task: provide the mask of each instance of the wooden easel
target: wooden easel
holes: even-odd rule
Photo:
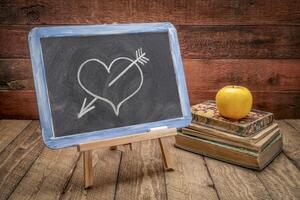
[[[131,144],[131,143],[143,141],[147,140],[158,139],[161,150],[164,163],[165,167],[167,171],[173,170],[172,165],[172,161],[167,149],[165,148],[164,141],[161,139],[164,137],[174,136],[178,133],[175,127],[170,129],[156,130],[143,133],[137,134],[121,137],[97,141],[86,143],[81,144],[77,146],[78,151],[83,153],[84,176],[85,189],[93,186],[93,172],[92,155],[92,151],[99,148],[108,147],[113,150],[119,145]]]

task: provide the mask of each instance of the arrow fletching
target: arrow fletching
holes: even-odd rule
[[[150,61],[151,60],[146,57],[146,55],[145,57],[146,53],[143,53],[142,48],[138,48],[140,49],[136,50],[136,58],[137,62],[138,62],[143,65]]]

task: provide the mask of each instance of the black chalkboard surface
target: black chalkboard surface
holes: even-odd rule
[[[182,114],[175,75],[170,49],[168,33],[140,33],[121,35],[114,35],[79,37],[68,37],[44,38],[41,40],[43,56],[46,72],[46,76],[55,136],[62,136],[99,130],[132,125],[163,120],[182,116]],[[96,99],[92,106],[96,107],[82,116],[78,116],[85,98],[86,98],[86,105],[95,98],[86,91],[106,99],[104,100]],[[107,103],[108,100],[115,106],[131,95],[133,95],[120,106],[119,110],[116,114],[111,104]],[[135,54],[140,52],[145,54],[144,60],[131,65],[137,58]],[[110,87],[109,84],[121,74],[121,76]],[[78,73],[80,66],[86,62],[82,67],[78,78]]]
[[[92,34],[58,34],[58,36],[54,34],[39,38],[41,60],[43,64],[44,80],[46,91],[48,109],[51,116],[52,138],[56,138],[111,129],[176,119],[183,119],[187,116],[184,112],[182,103],[189,101],[184,98],[188,96],[181,91],[178,82],[182,81],[183,71],[177,71],[174,62],[174,55],[171,48],[170,31],[163,31],[136,31],[119,34],[111,33],[97,35],[97,31]],[[45,108],[39,100],[39,112],[42,117]],[[40,88],[37,73],[35,78],[38,97]]]

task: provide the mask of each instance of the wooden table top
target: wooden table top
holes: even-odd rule
[[[155,140],[132,144],[134,150],[130,151],[128,146],[120,146],[117,151],[102,149],[93,152],[94,167],[94,187],[84,190],[82,156],[73,148],[51,150],[45,147],[42,141],[38,121],[18,120],[0,120],[0,199],[38,199],[103,199],[107,200],[118,199],[124,200],[145,199],[155,199],[160,200],[169,199],[173,200],[200,199],[226,199],[230,200],[239,199],[300,199],[300,120],[278,120],[279,125],[284,137],[284,150],[266,169],[261,172],[254,171],[184,151],[174,147],[174,138],[165,139],[174,162],[175,171],[165,173],[158,141]]]

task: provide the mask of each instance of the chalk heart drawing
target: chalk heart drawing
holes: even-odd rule
[[[94,103],[98,100],[109,104],[112,108],[116,116],[120,115],[119,114],[120,108],[125,102],[131,98],[137,93],[138,93],[142,86],[144,81],[143,72],[140,67],[139,64],[143,65],[150,61],[146,56],[146,53],[143,53],[142,48],[139,48],[136,52],[136,57],[134,61],[133,59],[126,57],[119,57],[115,59],[107,66],[104,62],[100,60],[95,58],[89,59],[83,62],[80,66],[77,73],[77,79],[79,84],[84,91],[88,94],[94,98],[91,102],[86,105],[87,98],[84,98],[81,108],[77,116],[78,119],[82,117],[86,114],[94,109],[95,107]],[[108,87],[112,86],[112,85],[118,81],[118,79],[122,77],[130,68],[135,67],[138,69],[141,78],[140,79],[140,83],[136,90],[123,99],[116,105],[110,100],[106,98],[100,96],[94,93],[89,90],[82,84],[81,77],[81,72],[84,67],[88,65],[85,65],[90,62],[96,62],[100,64],[99,66],[104,67],[109,75],[111,71],[110,71],[114,64],[115,63],[120,60],[126,60],[130,62],[130,64],[110,82],[109,81]]]

